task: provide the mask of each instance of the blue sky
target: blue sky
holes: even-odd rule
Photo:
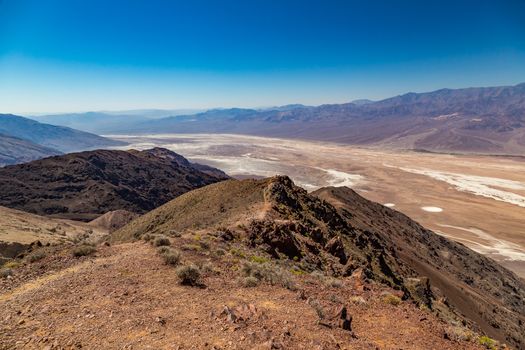
[[[0,112],[32,113],[161,108],[259,107],[292,103],[316,104],[344,102],[361,98],[379,99],[410,91],[427,91],[444,87],[508,85],[525,81],[525,1],[376,1],[294,0],[150,1],[0,0]]]

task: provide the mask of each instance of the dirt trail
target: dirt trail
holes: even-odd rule
[[[75,265],[36,279],[0,295],[0,349],[147,349],[272,349],[272,344],[280,344],[285,349],[368,349],[372,348],[439,349],[477,348],[474,343],[458,343],[443,339],[444,325],[427,313],[406,302],[398,306],[386,305],[370,292],[358,292],[349,288],[333,288],[305,283],[301,288],[309,300],[318,299],[330,310],[331,300],[348,301],[351,295],[359,293],[364,303],[352,304],[354,334],[339,328],[332,329],[319,325],[316,312],[298,292],[264,284],[254,288],[239,287],[238,274],[229,262],[215,260],[203,252],[183,251],[183,263],[201,263],[212,261],[215,272],[207,272],[204,277],[206,288],[181,286],[172,267],[164,265],[153,247],[143,242],[137,242],[100,248],[98,254],[103,256],[82,261]],[[244,307],[249,311],[242,322],[231,322],[221,313],[226,305],[231,308]]]

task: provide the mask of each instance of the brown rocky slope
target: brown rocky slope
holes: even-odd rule
[[[297,262],[297,268],[306,273],[318,271],[340,279],[360,273],[366,278],[399,291],[405,299],[430,310],[449,322],[462,324],[518,348],[524,348],[525,340],[522,332],[525,312],[525,283],[503,267],[457,243],[452,242],[425,229],[401,214],[361,199],[354,193],[327,189],[312,195],[297,187],[286,176],[262,180],[228,181],[208,186],[188,193],[135,220],[114,234],[115,241],[136,239],[148,234],[162,234],[169,235],[190,230],[206,232],[218,232],[217,237],[229,241],[238,241],[253,249],[260,249],[274,259]],[[317,197],[324,197],[338,205],[339,211],[331,204]]]
[[[150,150],[138,151],[99,150],[68,154],[0,168],[0,205],[41,215],[49,215],[65,218],[89,221],[109,211],[121,209],[136,213],[145,213],[190,190],[226,179],[227,175],[219,170],[191,163],[181,156],[166,149],[155,148]]]

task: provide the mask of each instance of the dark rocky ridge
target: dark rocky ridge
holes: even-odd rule
[[[96,150],[70,154],[43,159],[24,164],[8,166],[0,169],[0,205],[33,213],[88,221],[109,211],[121,209],[136,213],[145,213],[190,190],[226,179],[227,175],[217,169],[206,168],[201,172],[202,167],[193,165],[181,156],[168,150],[155,148],[151,150],[139,151]]]
[[[226,181],[189,192],[135,220],[114,234],[114,240],[129,240],[147,233],[167,234],[197,229],[219,231],[218,237],[227,240],[239,240],[252,247],[264,250],[275,258],[298,260],[305,271],[322,270],[335,276],[360,275],[403,291],[405,298],[430,309],[448,321],[461,322],[515,347],[522,348],[525,344],[523,329],[525,309],[525,283],[512,273],[491,260],[461,245],[445,239],[422,227],[402,214],[363,199],[350,190],[329,188],[317,191],[313,196],[295,185],[286,176],[260,180]]]

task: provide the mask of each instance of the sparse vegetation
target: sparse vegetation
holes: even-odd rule
[[[241,281],[242,286],[250,288],[251,287],[256,287],[259,283],[260,282],[256,277],[252,276],[246,276],[248,277],[244,277]]]
[[[177,268],[176,273],[180,280],[180,283],[184,285],[196,286],[196,285],[200,284],[201,271],[200,270],[196,265],[184,265],[186,266],[181,266]]]
[[[394,306],[398,306],[401,302],[401,299],[398,297],[392,294],[389,293],[384,295],[382,300],[386,303]]]
[[[325,281],[325,285],[326,285],[333,288],[342,288],[344,285],[342,281],[338,279],[334,278],[327,278]]]
[[[182,249],[188,251],[201,251],[202,249],[200,245],[190,244],[186,244],[182,246]]]
[[[170,239],[165,236],[157,236],[152,240],[152,244],[157,247],[162,246],[167,246],[171,245]]]
[[[3,268],[1,269],[0,270],[0,278],[7,278],[7,277],[12,275],[13,273],[11,269],[9,268]]]
[[[177,250],[170,247],[165,246],[161,246],[158,250],[165,263],[165,264],[175,266],[179,264],[181,259],[181,253]]]
[[[182,233],[176,230],[170,230],[168,234],[169,236],[177,238],[182,236]]]
[[[270,264],[260,264],[248,262],[244,262],[241,267],[241,273],[246,277],[250,276],[255,278],[260,281],[265,281],[273,285],[280,285],[285,288],[292,290],[297,290],[294,282],[289,274],[278,266]]]
[[[250,257],[250,261],[260,264],[263,264],[269,262],[269,259],[265,257],[255,255]]]
[[[325,318],[325,314],[324,309],[320,303],[317,299],[311,299],[309,302],[309,304],[315,311],[319,319],[319,320],[323,320]]]
[[[168,252],[170,251],[170,247],[168,246],[162,246],[157,249],[157,250],[159,254],[163,254]]]
[[[213,253],[214,256],[219,257],[223,256],[227,253],[224,250],[219,248],[219,249],[214,250]]]
[[[97,251],[95,247],[91,245],[84,244],[79,246],[78,246],[73,249],[72,254],[75,257],[79,257],[91,255]]]
[[[455,326],[451,325],[445,329],[445,336],[449,339],[455,341],[472,341],[473,338],[474,340],[474,333],[470,330],[466,328],[458,326]]]
[[[18,261],[13,260],[9,261],[3,264],[4,269],[5,268],[10,268],[8,269],[15,268],[16,268],[21,265],[20,264]]]
[[[236,256],[242,258],[246,258],[246,254],[238,249],[236,248],[232,248],[231,247],[230,252],[233,256]]]
[[[46,257],[47,256],[45,252],[41,251],[36,251],[29,255],[26,258],[28,262],[33,263],[38,261]]]
[[[155,236],[150,234],[151,233],[146,233],[142,235],[142,239],[147,242],[151,241]]]
[[[478,338],[478,343],[488,349],[493,350],[497,349],[496,345],[496,341],[487,336],[482,336]]]
[[[201,240],[199,241],[199,245],[202,249],[207,250],[210,248],[210,244],[207,241]]]

